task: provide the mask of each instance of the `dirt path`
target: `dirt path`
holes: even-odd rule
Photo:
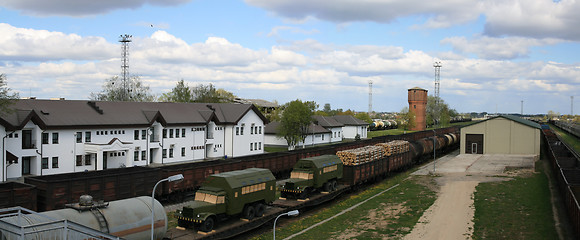
[[[520,156],[519,157],[494,155],[490,156],[484,155],[458,155],[460,156],[441,159],[438,163],[439,166],[436,172],[442,176],[436,179],[441,188],[438,194],[438,198],[430,208],[426,210],[410,233],[403,238],[407,240],[431,239],[452,240],[460,240],[471,239],[473,232],[473,218],[475,210],[473,204],[473,195],[476,187],[480,182],[497,181],[504,181],[510,178],[505,178],[489,177],[496,175],[503,175],[503,169],[507,166],[511,166],[524,167],[533,166],[534,157]],[[425,168],[418,170],[415,174],[419,175],[428,174],[430,170],[430,166],[426,166]]]
[[[420,218],[418,223],[414,228],[411,233],[403,238],[407,240],[432,239],[446,239],[450,240],[457,239],[470,239],[473,229],[473,223],[472,221],[474,213],[473,204],[473,193],[479,181],[450,181],[442,185],[438,198],[434,203]]]

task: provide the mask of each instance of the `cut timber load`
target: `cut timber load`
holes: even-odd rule
[[[375,145],[384,148],[384,155],[387,156],[408,152],[409,150],[409,143],[408,141],[400,140],[396,140],[385,143],[379,143]]]
[[[344,165],[356,165],[361,164],[379,159],[386,155],[384,153],[384,148],[379,146],[366,146],[364,147],[336,152],[336,155],[340,158]]]

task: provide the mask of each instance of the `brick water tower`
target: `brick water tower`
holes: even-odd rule
[[[426,126],[426,117],[427,95],[427,90],[417,87],[413,87],[415,88],[408,89],[408,95],[409,111],[412,111],[415,115],[415,126],[409,130],[413,130],[420,131],[425,130]]]

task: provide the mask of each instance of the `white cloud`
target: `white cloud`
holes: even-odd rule
[[[118,55],[118,46],[107,42],[103,37],[83,37],[76,34],[66,34],[59,32],[52,32],[44,30],[39,30],[22,28],[18,28],[5,23],[0,23],[0,54],[0,59],[4,60],[19,61],[47,61],[68,59],[71,60],[100,60],[109,58]]]
[[[451,44],[455,50],[461,53],[476,54],[479,58],[490,59],[513,59],[517,58],[528,57],[530,47],[536,46],[551,45],[561,42],[560,40],[554,39],[538,39],[519,37],[496,38],[485,36],[477,36],[472,39],[468,39],[465,37],[450,37],[440,40],[442,44]]]
[[[27,0],[0,0],[0,5],[12,9],[19,10],[28,15],[47,16],[66,16],[79,17],[103,14],[119,9],[134,9],[139,8],[146,4],[162,6],[172,6],[186,3],[192,0],[121,0],[123,1],[115,0],[53,0],[49,1]]]
[[[550,1],[505,0],[487,0],[484,5],[486,18],[485,33],[492,36],[500,36],[504,35],[517,36],[524,36],[538,38],[545,38],[549,37],[572,40],[580,40],[580,29],[577,27],[580,23],[580,15],[577,14],[580,12],[580,1],[572,0]]]

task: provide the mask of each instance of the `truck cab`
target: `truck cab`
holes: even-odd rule
[[[196,193],[193,201],[176,214],[178,221],[178,226],[186,228],[194,227],[205,232],[213,231],[212,230],[217,221],[236,215],[241,215],[241,217],[250,220],[256,217],[261,217],[264,213],[266,204],[273,202],[275,197],[275,178],[269,169],[249,168],[251,169],[220,173],[209,176]]]
[[[326,192],[330,192],[337,189],[337,181],[342,178],[343,166],[341,160],[335,155],[323,155],[319,156],[301,159],[296,163],[289,179],[284,184],[281,194],[283,198],[300,199],[306,198],[315,191],[320,190]]]

